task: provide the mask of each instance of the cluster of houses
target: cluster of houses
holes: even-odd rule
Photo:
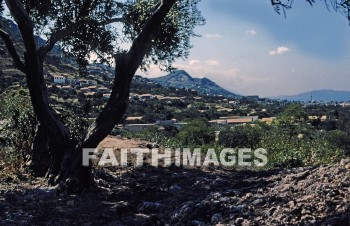
[[[239,125],[254,125],[258,122],[262,122],[267,124],[271,124],[277,117],[273,117],[263,118],[259,119],[258,116],[230,116],[226,117],[220,117],[219,119],[208,121],[213,126],[218,130],[221,128],[228,126],[233,127]],[[143,117],[139,116],[137,117],[126,117],[124,128],[131,131],[142,131],[149,128],[156,126],[161,127],[165,125],[173,125],[179,129],[188,123],[179,123],[176,119],[168,120],[160,120],[155,123],[151,124],[144,124],[137,122],[142,121]],[[321,116],[309,116],[308,119],[311,120],[320,119],[322,122],[327,120],[327,115]]]
[[[103,97],[108,99],[110,94],[110,89],[108,88],[104,85],[99,85],[96,80],[90,79],[77,79],[68,77],[61,75],[47,75],[46,77],[51,83],[52,84],[47,87],[50,88],[55,87],[61,91],[61,93],[66,94],[71,94],[76,92],[77,95],[82,95],[90,98],[94,97],[98,94],[99,94]]]
[[[350,102],[343,102],[338,104],[340,105],[338,106],[345,107],[350,107]]]
[[[80,79],[68,78],[64,76],[60,75],[54,75],[52,76],[48,75],[48,78],[52,78],[54,84],[61,85],[66,85],[83,86],[92,86],[97,85],[97,82],[95,80],[89,79]]]
[[[183,126],[187,124],[188,123],[183,123],[179,122],[178,123],[176,119],[166,120],[158,120],[154,123],[145,124],[137,123],[136,124],[137,120],[142,120],[143,116],[139,117],[127,117],[125,121],[127,123],[124,125],[120,125],[120,127],[124,127],[127,130],[137,132],[143,131],[150,128],[155,127],[163,128],[162,127],[162,126],[169,125],[175,126],[177,129],[181,129]]]
[[[260,121],[265,123],[270,124],[276,119],[275,117],[265,118],[259,119],[258,116],[231,116],[229,117],[221,117],[218,119],[209,121],[209,123],[215,127],[217,129],[219,129],[226,126],[230,126],[232,127],[238,125],[253,124]],[[178,123],[176,119],[168,120],[159,120],[152,124],[146,124],[136,123],[141,120],[142,120],[143,116],[138,116],[140,117],[127,117],[125,121],[126,124],[124,125],[125,129],[132,131],[142,131],[148,128],[150,128],[156,126],[161,127],[165,125],[172,125],[179,129],[188,123],[183,123],[179,122]]]
[[[251,124],[260,121],[260,122],[264,122],[268,124],[270,124],[277,118],[273,117],[259,119],[258,116],[230,116],[228,117],[221,117],[218,119],[209,121],[209,123],[216,127],[231,126],[246,124]]]
[[[86,97],[93,97],[97,94],[101,94],[104,99],[108,99],[110,96],[110,89],[106,87],[110,83],[102,85],[98,85],[97,81],[90,79],[79,79],[69,78],[68,76],[60,75],[46,75],[47,79],[52,83],[51,88],[54,84],[56,88],[60,89],[62,93],[68,93],[74,91],[78,94],[82,94]],[[179,100],[181,101],[187,98],[186,97],[166,96],[162,95],[146,94],[140,94],[130,93],[130,100],[140,100],[142,101],[154,99],[155,100],[161,100],[166,101]]]
[[[110,94],[110,90],[106,87],[97,85],[97,82],[93,80],[83,79],[73,79],[60,75],[55,75],[52,79],[54,84],[57,86],[63,91],[72,89],[77,86],[80,87],[75,91],[79,94],[83,94],[87,97],[93,97],[97,93],[101,93],[103,98],[109,99]],[[148,128],[156,126],[161,127],[164,125],[173,125],[179,129],[188,123],[179,123],[176,119],[168,120],[160,120],[155,123],[151,124],[142,124],[142,116],[139,117],[130,117],[126,118],[125,128],[131,131],[142,131]],[[219,128],[225,126],[233,126],[243,124],[252,124],[258,121],[258,116],[247,116],[245,117],[234,116],[230,117],[222,117],[216,120],[209,121],[214,127]],[[169,96],[149,94],[140,94],[130,93],[130,100],[139,100],[143,101],[155,99],[156,100],[170,101],[175,100],[183,101],[186,97]],[[271,123],[275,118],[264,118],[259,120],[267,123]],[[223,110],[228,110],[232,111],[232,109],[217,109],[218,111]],[[195,98],[200,101],[201,97],[196,97]],[[230,104],[236,104],[235,102]]]
[[[139,94],[131,93],[130,95],[131,99],[136,100],[141,100],[141,101],[154,99],[155,100],[171,101],[172,100],[179,100],[181,101],[187,98],[187,97],[168,96],[161,95],[145,94]]]

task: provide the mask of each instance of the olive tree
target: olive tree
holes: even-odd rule
[[[139,67],[145,68],[152,63],[159,64],[163,70],[171,69],[171,64],[177,57],[187,57],[190,46],[190,37],[195,35],[193,30],[196,25],[204,24],[204,20],[197,8],[198,0],[154,0],[150,1],[136,0],[121,1],[101,0],[90,0],[74,1],[70,0],[52,1],[26,0],[4,0],[21,33],[25,50],[24,56],[19,56],[13,42],[7,33],[0,29],[0,36],[4,42],[17,68],[25,74],[34,112],[47,139],[47,146],[52,149],[54,160],[50,173],[53,184],[63,182],[69,187],[88,186],[93,184],[90,167],[82,167],[82,148],[95,148],[102,139],[106,137],[117,123],[121,120],[128,106],[131,80]],[[113,59],[115,63],[115,76],[110,97],[99,115],[87,131],[84,139],[78,143],[71,142],[70,133],[66,126],[59,120],[50,107],[43,72],[43,63],[46,56],[56,44],[60,44],[65,51],[76,57],[79,64],[83,67],[92,52],[99,56],[100,61],[109,61]],[[38,46],[34,39],[36,34],[44,35],[48,39],[44,45]],[[130,48],[124,49],[119,45],[123,41],[130,43]],[[121,24],[116,26],[111,26],[112,22]]]

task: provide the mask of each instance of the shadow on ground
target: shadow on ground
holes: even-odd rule
[[[85,191],[75,195],[59,192],[55,189],[42,187],[42,181],[34,182],[27,178],[18,179],[10,178],[2,178],[0,190],[0,225],[166,225],[214,225],[219,223],[232,225],[309,224],[334,224],[349,225],[350,203],[349,177],[349,171],[340,171],[335,175],[328,176],[329,183],[324,183],[323,177],[325,172],[329,173],[341,167],[333,166],[326,168],[300,168],[292,170],[282,170],[258,171],[211,169],[204,170],[196,169],[186,169],[174,167],[166,168],[155,168],[148,165],[143,167],[124,169],[110,168],[95,170],[95,175],[99,190]]]

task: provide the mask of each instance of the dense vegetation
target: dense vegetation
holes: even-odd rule
[[[349,154],[350,138],[350,112],[348,107],[344,107],[332,105],[291,103],[267,100],[258,101],[245,98],[237,99],[214,96],[201,95],[190,90],[165,87],[136,78],[132,85],[132,93],[139,94],[147,93],[172,97],[187,97],[182,99],[172,99],[168,100],[150,99],[144,100],[137,97],[132,98],[126,116],[144,116],[136,123],[153,123],[159,120],[165,120],[176,119],[180,122],[189,122],[179,130],[173,125],[156,126],[142,132],[130,132],[126,130],[115,129],[112,134],[119,134],[131,138],[141,138],[158,144],[165,147],[202,147],[203,151],[210,147],[214,147],[218,150],[224,147],[237,148],[266,148],[269,152],[269,167],[292,167],[334,162]],[[17,170],[27,161],[33,140],[36,123],[31,106],[28,101],[28,92],[22,88],[9,87],[2,95],[1,118],[2,155],[10,157],[2,158],[5,163],[2,167],[15,166]],[[62,94],[58,91],[52,91],[51,101],[58,115],[72,131],[72,135],[77,141],[81,140],[88,123],[89,118],[94,117],[104,102],[101,97],[88,98]],[[236,115],[245,116],[249,114],[259,115],[259,118],[278,116],[276,120],[271,125],[259,122],[252,125],[242,125],[231,127],[214,128],[208,121],[227,116]],[[224,107],[232,111],[218,111],[217,106]],[[236,105],[228,104],[232,101],[237,101]],[[215,131],[221,131],[216,139]],[[321,116],[326,116],[326,120],[321,120]],[[17,142],[20,140],[26,140],[26,142]],[[308,116],[314,116],[311,120]],[[17,128],[22,128],[20,132]]]
[[[215,128],[206,122],[205,118],[193,120],[177,132],[176,128],[169,126],[165,126],[162,129],[154,128],[139,133],[123,132],[125,136],[145,139],[169,147],[202,147],[203,152],[208,148],[215,148],[220,151],[223,148],[250,148],[253,150],[259,148],[265,148],[268,152],[268,167],[294,167],[332,163],[336,162],[350,154],[350,131],[348,125],[343,123],[348,121],[350,117],[349,108],[343,108],[319,106],[310,106],[306,107],[300,104],[290,103],[284,109],[278,116],[276,120],[270,125],[260,122],[255,124],[239,125],[232,127],[225,127],[221,128],[217,141],[215,141]],[[319,112],[327,115],[328,120],[321,122],[319,118],[315,119],[308,119],[308,115],[315,113],[315,109]],[[334,117],[334,112],[338,112],[336,114],[338,118]]]

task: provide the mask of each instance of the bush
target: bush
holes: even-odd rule
[[[200,120],[196,120],[191,122],[186,125],[179,131],[176,127],[169,125],[165,125],[161,127],[154,126],[143,131],[139,132],[134,132],[124,131],[121,135],[131,138],[138,138],[159,144],[160,146],[177,148],[183,146],[199,146],[210,145],[214,143],[215,139],[215,134],[214,129],[208,122]]]
[[[345,133],[338,131],[322,131],[312,130],[307,125],[301,126],[292,130],[286,129],[286,126],[277,125],[273,125],[269,131],[263,135],[259,145],[260,148],[265,148],[268,152],[268,165],[271,167],[298,167],[302,166],[324,164],[333,163],[338,161],[345,156],[345,153],[347,145],[347,138]],[[294,130],[304,131],[304,133],[296,134]]]
[[[199,145],[201,146],[207,144],[211,144],[215,142],[215,134],[213,126],[209,125],[211,124],[205,120],[195,120],[190,122],[182,128],[181,128],[179,133],[177,135],[178,140],[179,140],[182,145]]]
[[[82,114],[78,114],[79,110],[72,108],[68,108],[64,109],[60,109],[61,114],[60,116],[62,121],[64,122],[70,133],[71,140],[73,144],[77,144],[84,139],[89,125],[88,123],[88,119],[84,118]]]
[[[220,132],[219,137],[219,144],[225,147],[230,148],[253,148],[251,149],[257,148],[261,138],[263,132],[260,126],[243,125],[239,125],[232,128],[227,127],[222,131]]]
[[[349,143],[349,139],[345,133],[341,131],[337,130],[332,130],[334,131],[329,131],[319,132],[313,141],[314,148],[310,150],[312,150],[312,157],[309,161],[310,164],[327,163],[337,162],[344,158],[346,153],[348,150]]]
[[[0,154],[0,158],[3,162],[2,163],[5,167],[9,167],[15,170],[19,169],[26,159],[30,152],[35,133],[35,129],[37,121],[32,108],[28,91],[22,88],[15,90],[8,90],[2,93],[1,100],[2,104],[0,108],[1,119],[3,124],[0,128],[1,145]]]
[[[291,135],[289,131],[282,128],[278,126],[274,125],[268,132],[263,135],[259,144],[259,147],[268,150],[268,165],[271,167],[298,167],[304,165],[304,160],[310,158],[310,153],[305,146],[306,142],[304,142],[300,139],[298,139],[298,135]]]

